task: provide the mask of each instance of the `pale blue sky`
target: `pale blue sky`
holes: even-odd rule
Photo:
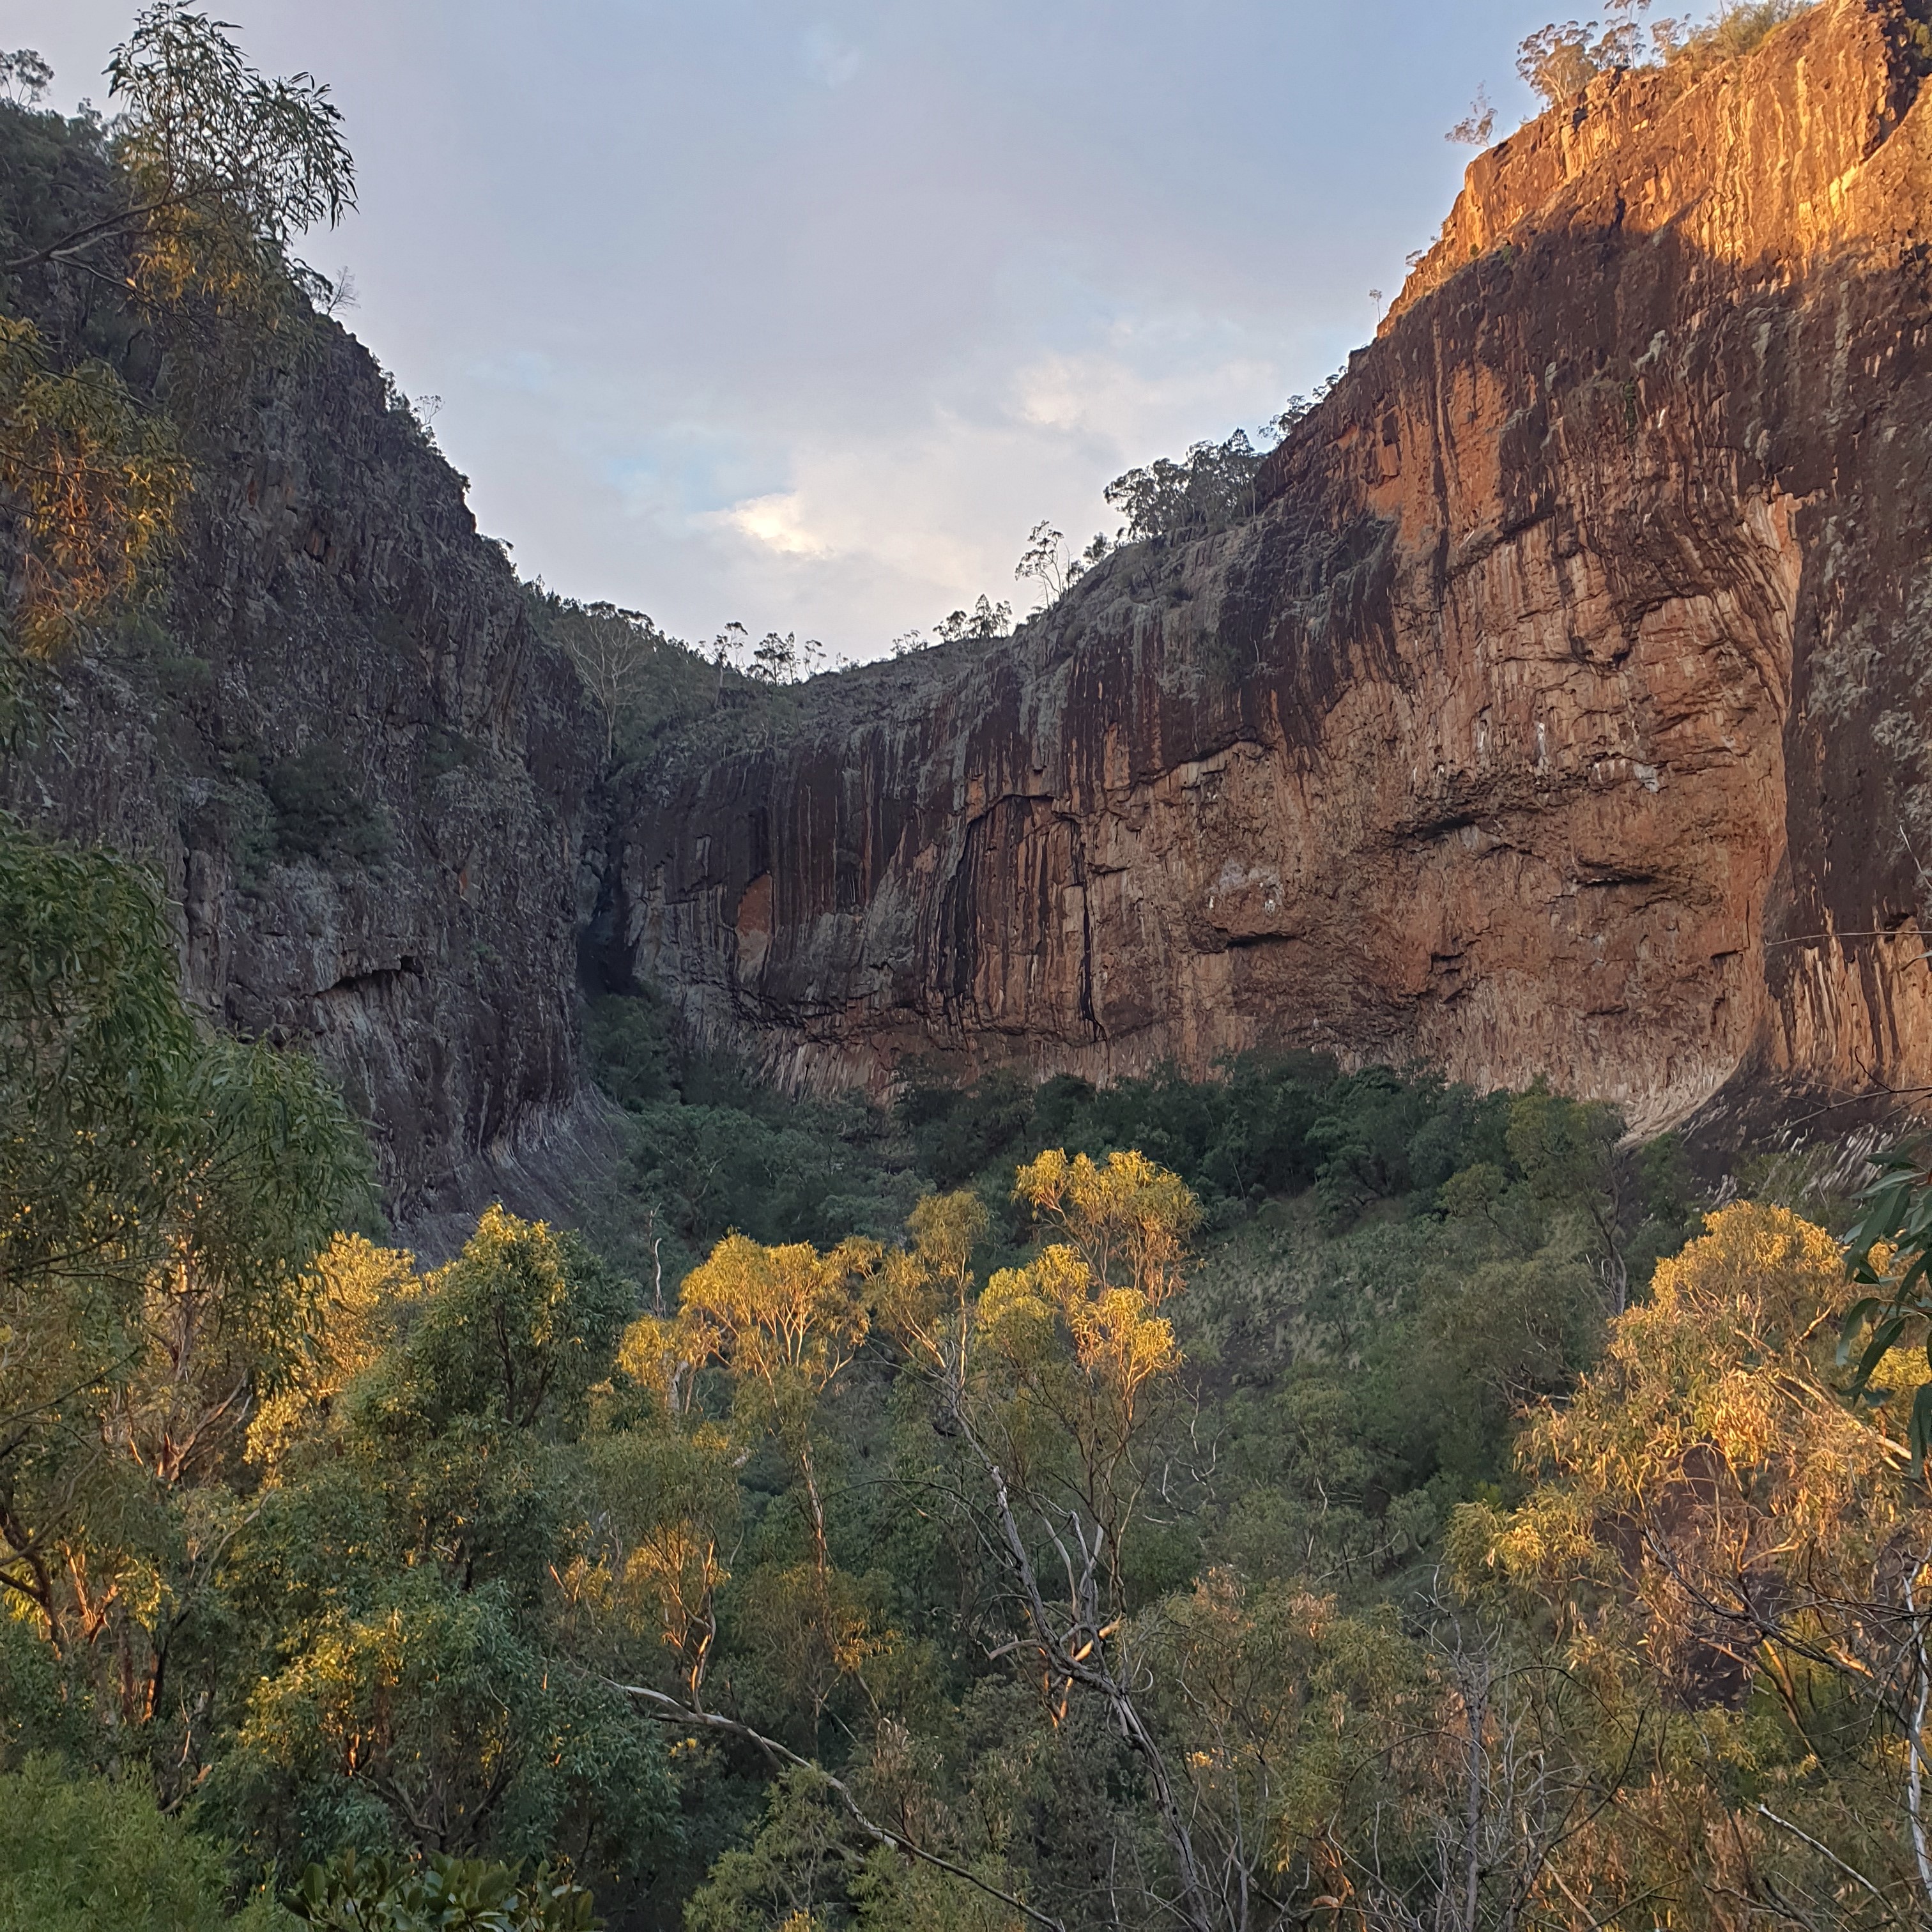
[[[1316,382],[1372,330],[1371,288],[1397,289],[1406,254],[1432,239],[1469,155],[1442,138],[1484,82],[1507,129],[1529,106],[1513,71],[1515,42],[1549,16],[1548,0],[210,0],[266,70],[310,70],[332,86],[361,168],[360,211],[304,250],[319,268],[351,272],[359,298],[344,318],[414,395],[441,397],[434,425],[486,531],[511,541],[519,568],[570,593],[641,607],[680,634],[706,638],[728,620],[802,632],[860,658],[983,591],[1027,604],[1010,573],[1030,524],[1046,516],[1082,539],[1110,522],[1100,491],[1123,467],[1259,421]],[[58,104],[106,95],[98,73],[132,16],[131,0],[0,0],[0,46],[35,46],[56,67]]]

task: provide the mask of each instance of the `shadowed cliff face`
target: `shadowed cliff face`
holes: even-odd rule
[[[720,760],[692,753],[632,783],[604,854],[604,950],[671,991],[698,1030],[805,1084],[880,1080],[910,1050],[1108,1075],[1267,1042],[1331,1047],[1346,1058],[1421,1057],[1482,1085],[1548,1076],[1656,1125],[1688,1111],[1742,1068],[1859,1086],[1932,1082],[1932,1000],[1911,844],[1932,863],[1926,728],[1932,646],[1932,90],[1920,88],[1932,44],[1917,0],[1829,0],[1737,64],[1608,76],[1478,160],[1440,242],[1336,392],[1270,462],[1260,516],[1193,547],[1125,551],[1016,638],[822,680],[768,742]]]
[[[576,872],[596,740],[574,673],[536,637],[503,554],[477,533],[458,477],[388,394],[372,358],[333,324],[322,324],[262,357],[214,450],[200,457],[182,549],[154,622],[62,662],[42,739],[0,772],[0,798],[45,831],[108,841],[148,860],[175,907],[188,997],[216,1024],[316,1053],[372,1127],[391,1211],[405,1223],[470,1192],[480,1157],[506,1155],[554,1122],[577,1094]]]

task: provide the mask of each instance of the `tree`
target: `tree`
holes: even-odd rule
[[[1252,1586],[1229,1569],[1217,1568],[1142,1616],[1140,1641],[1149,1698],[1187,1790],[1190,1822],[1213,1867],[1220,1921],[1235,1932],[1292,1922],[1295,1904],[1322,1894],[1345,1895],[1373,1883],[1372,1871],[1348,1869],[1337,1852],[1345,1828],[1356,1825],[1367,1786],[1372,1786],[1381,1843],[1393,1850],[1416,1817],[1414,1755],[1402,1750],[1404,1738],[1435,1715],[1420,1651],[1386,1618],[1343,1615],[1333,1598],[1280,1582]]]
[[[656,1744],[608,1688],[572,1670],[544,1643],[502,1582],[466,1590],[421,1568],[395,1576],[367,1614],[332,1619],[292,1663],[256,1684],[230,1756],[221,1767],[214,1793],[298,1854],[308,1831],[334,1843],[412,1844],[444,1856],[538,1857],[572,1850],[618,1869],[638,1860],[669,1800],[668,1780]]]
[[[982,594],[978,599],[972,611],[956,610],[934,626],[934,644],[988,640],[1006,634],[1011,627],[1012,607],[1004,602],[994,605]]]
[[[604,760],[608,764],[612,755],[618,720],[638,694],[664,640],[651,619],[644,614],[602,602],[584,606],[566,603],[551,633],[570,658],[602,717],[605,730]]]
[[[1702,27],[1694,28],[1688,16],[1661,17],[1649,22],[1647,37],[1636,16],[1647,13],[1652,0],[1606,0],[1607,10],[1625,17],[1609,23],[1597,20],[1547,24],[1520,44],[1517,71],[1549,107],[1559,104],[1605,72],[1688,59],[1698,63],[1736,59],[1752,51],[1767,35],[1808,9],[1812,0],[1728,0]],[[1472,118],[1451,131],[1451,140],[1466,139],[1478,128],[1485,140],[1489,130],[1472,110]]]
[[[1573,20],[1560,24],[1551,23],[1526,37],[1518,48],[1517,70],[1523,80],[1547,106],[1553,106],[1582,90],[1600,74],[1636,64],[1641,58],[1640,29],[1633,20],[1608,26],[1594,20],[1584,23]],[[1648,4],[1647,0],[1634,0],[1637,7]]]
[[[167,936],[159,893],[144,873],[106,850],[42,840],[0,815],[0,1098],[8,1126],[0,1148],[0,1277],[15,1305],[41,1282],[70,1282],[82,1293],[105,1274],[137,1282],[154,1250],[151,1227],[170,1191],[153,1144],[177,1133],[182,1087],[196,1052],[195,1029],[178,997],[178,967]]]
[[[263,326],[289,313],[298,292],[320,292],[322,281],[287,256],[292,239],[319,220],[334,223],[354,204],[354,169],[326,89],[306,75],[269,82],[248,66],[219,22],[166,0],[145,8],[108,68],[112,92],[123,109],[112,128],[116,190],[106,211],[52,236],[12,237],[0,273],[84,275],[181,322],[196,304]],[[50,656],[113,608],[153,589],[174,537],[191,477],[176,427],[131,392],[119,373],[98,358],[62,366],[38,328],[23,318],[0,316],[0,500],[12,512],[18,532],[5,601],[14,642],[32,655]],[[48,79],[45,63],[25,50],[6,57],[8,84],[35,95]],[[196,376],[179,355],[170,381],[176,415],[190,401]]]
[[[1488,146],[1494,130],[1496,116],[1496,110],[1488,100],[1486,87],[1479,87],[1472,102],[1468,113],[1448,130],[1444,138],[1450,142],[1480,148]]]
[[[1115,1152],[1104,1163],[1052,1150],[1018,1170],[1014,1193],[1058,1238],[1024,1265],[996,1272],[976,1299],[964,1376],[950,1367],[932,1291],[895,1297],[902,1339],[939,1389],[938,1426],[962,1439],[981,1486],[988,1550],[1001,1572],[1019,1628],[1004,1649],[1033,1662],[1051,1704],[1062,1712],[1074,1690],[1095,1699],[1140,1763],[1175,1864],[1178,1894],[1172,1906],[1183,1923],[1207,1932],[1218,1922],[1184,1797],[1142,1701],[1141,1663],[1132,1645],[1124,1552],[1137,1534],[1149,1468],[1148,1445],[1181,1360],[1170,1323],[1158,1310],[1183,1285],[1187,1242],[1198,1220],[1198,1204],[1178,1178],[1136,1154]],[[973,1217],[958,1208],[922,1232],[929,1282],[955,1273]],[[1047,1562],[1059,1573],[1051,1589],[1041,1580]]]
[[[1622,1175],[1616,1154],[1624,1125],[1621,1113],[1605,1102],[1581,1102],[1550,1093],[1540,1083],[1511,1102],[1507,1139],[1508,1153],[1535,1193],[1548,1202],[1580,1211],[1594,1236],[1610,1312],[1622,1313],[1628,1298],[1628,1271],[1622,1232]]]
[[[201,1615],[234,1527],[215,1478],[240,1452],[252,1406],[291,1364],[312,1298],[309,1263],[332,1224],[366,1198],[367,1150],[332,1088],[306,1060],[199,1032],[182,1006],[153,888],[123,860],[35,840],[0,821],[0,1091],[9,1125],[0,1155],[0,1345],[8,1374],[0,1418],[0,1586],[116,1724],[137,1730],[157,1719],[178,1642]]]
[[[1564,1405],[1537,1413],[1522,1443],[1522,1461],[1540,1479],[1521,1508],[1505,1516],[1481,1502],[1462,1506],[1451,1526],[1450,1562],[1469,1588],[1498,1576],[1536,1593],[1566,1637],[1570,1666],[1592,1682],[1628,1738],[1640,1721],[1655,1727],[1650,1756],[1670,1766],[1696,1726],[1696,1751],[1682,1772],[1659,1771],[1624,1811],[1625,1829],[1576,1834],[1569,1873],[1572,1891],[1610,1904],[1653,1882],[1714,1901],[1739,1889],[1787,1911],[1830,1911],[1849,1875],[1867,1898],[1909,1921],[1932,1903],[1922,1803],[1928,1706],[1932,1695],[1919,1619],[1932,1534],[1922,1492],[1898,1480],[1910,1458],[1901,1437],[1910,1377],[1902,1349],[1884,1361],[1884,1390],[1862,1416],[1835,1399],[1822,1328],[1842,1293],[1843,1258],[1826,1232],[1782,1209],[1738,1202],[1708,1216],[1704,1236],[1658,1267],[1652,1300],[1613,1322],[1605,1359]]]
[[[172,542],[190,478],[188,466],[171,425],[138,404],[117,373],[96,360],[63,370],[51,368],[46,342],[32,323],[0,316],[0,497],[14,510],[19,536],[5,604],[19,644],[29,655],[48,657],[79,637],[89,622],[152,587]]]
[[[1258,506],[1255,484],[1264,453],[1255,448],[1244,431],[1238,429],[1225,442],[1197,442],[1180,463],[1163,458],[1114,478],[1104,491],[1105,500],[1126,518],[1124,535],[1128,541],[1186,541],[1210,534],[1252,515]]]
[[[877,1244],[854,1239],[823,1256],[806,1243],[766,1249],[740,1234],[728,1235],[683,1283],[680,1317],[694,1361],[717,1360],[732,1375],[735,1412],[751,1428],[770,1432],[798,1468],[806,1493],[815,1565],[822,1576],[829,1565],[824,1502],[817,1474],[813,1438],[818,1406],[852,1362],[871,1325],[866,1288],[880,1256]]]
[[[170,0],[158,0],[141,11],[129,40],[116,50],[107,69],[112,96],[123,104],[115,136],[128,189],[124,206],[1,265],[9,274],[44,264],[92,270],[98,250],[117,242],[132,248],[134,284],[142,294],[168,304],[200,295],[238,311],[267,317],[280,308],[292,274],[286,250],[295,238],[320,220],[334,225],[355,203],[354,167],[326,88],[305,74],[270,81],[248,64],[221,24]]]
[[[456,1417],[493,1417],[516,1430],[572,1435],[580,1426],[592,1388],[606,1375],[635,1290],[598,1261],[577,1236],[512,1216],[499,1204],[486,1210],[458,1256],[424,1282],[420,1311],[395,1361],[396,1375],[381,1398],[384,1426],[404,1431],[442,1430]]]
[[[926,1196],[915,1206],[908,1222],[914,1243],[887,1255],[880,1275],[879,1320],[940,1391],[941,1413],[956,1419],[964,1397],[977,1283],[973,1270],[974,1252],[987,1231],[989,1219],[983,1203],[969,1190]]]
[[[43,98],[53,77],[52,69],[35,50],[20,48],[8,53],[0,53],[0,88],[4,88],[8,99],[21,104],[35,104]]]
[[[165,1814],[140,1780],[66,1775],[52,1760],[42,1757],[0,1776],[0,1814],[7,1822],[0,1838],[0,1927],[5,1932],[89,1932],[111,1924],[119,1932],[269,1932],[278,1920],[269,1900],[259,1899],[236,1916],[224,1908],[230,1880],[219,1848],[198,1838],[179,1816]]]
[[[1014,573],[1016,580],[1033,580],[1040,586],[1046,608],[1058,602],[1082,575],[1106,556],[1111,546],[1103,534],[1096,534],[1085,550],[1076,556],[1069,553],[1064,533],[1043,520],[1034,526]]]
[[[722,703],[726,671],[740,669],[739,660],[748,654],[752,647],[747,628],[741,622],[732,620],[714,638],[710,651],[711,659],[717,670],[717,684],[714,701]]]
[[[635,1295],[574,1239],[494,1208],[486,1214],[454,1262],[422,1276],[404,1255],[340,1240],[324,1256],[314,1338],[286,1401],[263,1416],[250,1442],[264,1481],[224,1570],[232,1628],[247,1635],[255,1668],[226,1689],[233,1736],[204,1787],[209,1812],[261,1853],[302,1862],[349,1844],[518,1858],[564,1852],[626,1871],[650,1856],[671,1802],[668,1772],[655,1732],[602,1678],[600,1667],[628,1658],[624,1618],[589,1628],[598,1609],[621,1610],[598,1582],[614,1511],[633,1520],[652,1500],[624,1494],[626,1480],[657,1472],[608,1450],[628,1420],[612,1384],[615,1343]]]

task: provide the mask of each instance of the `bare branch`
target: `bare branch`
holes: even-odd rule
[[[998,1888],[969,1870],[868,1817],[848,1785],[821,1766],[739,1720],[688,1706],[655,1688],[606,1680],[614,1690],[643,1700],[651,1715],[663,1721],[718,1730],[751,1742],[771,1760],[810,1772],[834,1791],[859,1828],[868,1838],[962,1880],[1052,1932],[1066,1932],[1064,1923]]]

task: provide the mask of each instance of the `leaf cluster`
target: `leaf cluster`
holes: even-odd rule
[[[521,1867],[432,1853],[418,1862],[398,1863],[379,1856],[358,1858],[352,1849],[326,1866],[312,1863],[284,1901],[295,1919],[328,1932],[590,1932],[604,1923],[593,1913],[592,1894],[562,1873],[542,1863],[526,1876]]]

